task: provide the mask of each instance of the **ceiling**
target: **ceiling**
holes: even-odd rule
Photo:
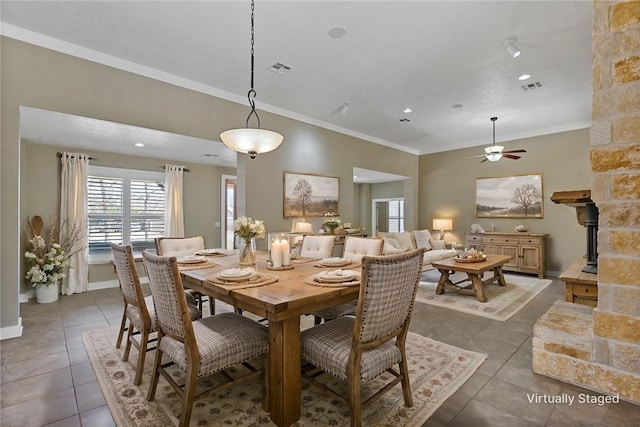
[[[496,142],[588,127],[591,119],[591,39],[592,1],[279,1],[257,0],[255,8],[256,103],[258,110],[266,110],[416,154],[424,154],[492,143],[491,117],[497,115]],[[27,2],[1,1],[2,34],[97,61],[245,104],[249,81],[250,13],[249,0],[221,1]],[[513,37],[523,53],[517,58],[510,57],[503,43]],[[292,68],[279,74],[269,68],[279,62]],[[193,141],[221,148],[217,134],[209,141]],[[516,78],[525,73],[532,77],[522,82]],[[263,120],[262,127],[273,130],[268,122]],[[335,33],[344,33],[342,38],[334,38]]]

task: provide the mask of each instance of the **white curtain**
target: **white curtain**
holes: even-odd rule
[[[183,176],[184,166],[165,165],[165,207],[164,224],[165,228],[164,233],[164,237],[184,237],[183,193]]]
[[[81,236],[78,243],[82,249],[70,258],[71,267],[67,273],[67,277],[63,280],[61,290],[64,296],[87,291],[89,262],[88,257],[88,207],[87,203],[88,195],[88,170],[89,157],[84,154],[64,152],[61,158],[61,194],[60,209],[61,235],[65,235],[73,227],[81,231]]]

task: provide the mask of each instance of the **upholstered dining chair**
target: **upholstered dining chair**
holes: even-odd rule
[[[302,244],[300,252],[300,256],[304,258],[312,258],[319,259],[331,257],[335,241],[335,236],[319,236],[305,235]]]
[[[378,238],[367,238],[352,236],[346,236],[344,244],[343,257],[350,260],[355,263],[361,263],[362,258],[367,255],[372,256],[377,256],[382,255],[383,244],[383,240]],[[357,303],[358,302],[354,301],[325,309],[314,313],[314,322],[317,326],[322,320],[327,321],[348,315],[355,315]]]
[[[348,403],[351,416],[351,426],[361,426],[361,408],[399,383],[402,387],[405,406],[409,407],[413,405],[410,386],[409,372],[406,357],[405,344],[420,277],[424,248],[396,255],[373,257],[366,256],[362,258],[362,271],[359,298],[355,317],[347,316],[309,328],[301,333],[301,357],[312,365],[311,370],[303,369],[303,376],[311,382],[332,393]],[[394,379],[364,402],[361,402],[361,384],[382,375],[386,371],[393,375]],[[340,395],[317,379],[322,370],[348,383],[349,397]],[[393,368],[399,364],[399,372]]]
[[[195,236],[191,237],[155,237],[156,254],[160,256],[172,256],[177,257],[193,255],[196,252],[205,249],[205,242],[203,236]],[[210,311],[211,315],[215,314],[215,299],[202,294],[196,291],[187,289],[186,292],[190,293],[196,300],[201,311],[202,310],[204,298],[208,298]]]
[[[115,348],[120,348],[125,329],[127,332],[127,339],[122,361],[128,361],[131,345],[137,349],[138,355],[134,385],[140,385],[143,372],[146,352],[153,348],[148,345],[156,339],[150,339],[150,334],[156,332],[156,316],[152,296],[144,296],[137,271],[131,245],[123,246],[111,243],[111,247],[116,271],[124,298],[124,309],[119,332]],[[202,317],[201,312],[195,304],[193,297],[187,293],[189,315],[192,320],[196,320]],[[137,335],[140,335],[140,341],[136,340]]]
[[[206,392],[213,392],[259,375],[263,371],[252,366],[248,361],[267,353],[269,344],[268,331],[266,327],[244,316],[234,313],[223,313],[206,317],[193,322],[187,313],[183,286],[175,257],[162,257],[143,251],[143,258],[149,278],[151,290],[155,302],[158,330],[158,338],[152,378],[147,397],[149,401],[154,400],[160,374],[167,380],[177,394],[183,398],[179,422],[179,427],[185,427],[189,425],[193,403],[197,396]],[[195,393],[198,378],[204,377],[221,372],[228,381],[200,393]],[[186,373],[184,385],[180,386],[166,369],[168,365],[176,365]],[[223,370],[242,364],[249,372],[242,377],[232,378]],[[263,408],[267,408],[268,396],[268,375],[263,375]],[[266,357],[262,357],[263,366],[267,366]]]

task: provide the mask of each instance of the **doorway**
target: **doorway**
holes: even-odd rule
[[[221,203],[222,208],[221,217],[221,247],[224,249],[234,249],[234,222],[237,217],[237,177],[232,175],[222,175],[221,178],[222,185],[221,198],[222,198]]]
[[[379,232],[404,232],[404,198],[384,198],[382,199],[372,199],[372,224],[373,236],[377,236]]]

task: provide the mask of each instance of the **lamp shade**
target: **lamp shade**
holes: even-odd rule
[[[238,152],[250,154],[253,159],[256,154],[269,152],[275,150],[283,142],[283,136],[278,133],[268,130],[256,128],[241,128],[228,130],[220,134],[220,138],[225,145],[231,149]]]
[[[443,231],[452,230],[453,228],[453,224],[452,219],[433,219],[433,229],[436,230]]]

